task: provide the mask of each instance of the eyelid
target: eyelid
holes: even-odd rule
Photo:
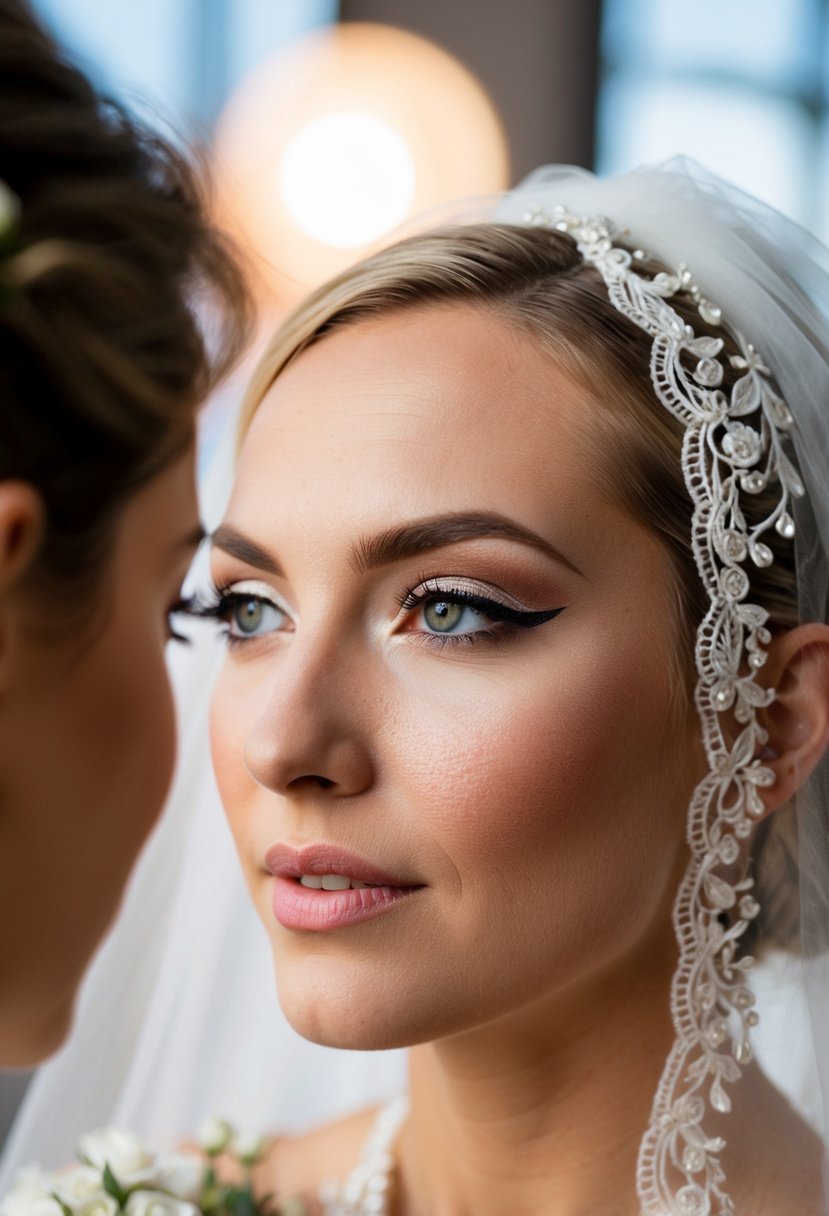
[[[428,594],[444,594],[459,593],[493,601],[519,612],[528,612],[528,605],[498,586],[466,577],[446,576],[423,577],[411,590],[407,589],[402,596],[398,597],[402,608],[407,598],[424,592]]]
[[[282,598],[270,585],[262,581],[254,579],[244,579],[226,583],[216,589],[220,596],[249,596],[266,602],[295,620],[295,615]]]

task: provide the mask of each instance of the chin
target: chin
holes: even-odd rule
[[[72,1028],[74,1017],[74,997],[47,1009],[28,1010],[25,1019],[21,1016],[0,1026],[0,1067],[11,1069],[30,1069],[44,1062],[62,1047]]]
[[[277,990],[281,1008],[294,1030],[304,1038],[323,1046],[348,1050],[376,1051],[411,1047],[466,1028],[447,1024],[445,1007],[433,1004],[420,1010],[413,995],[405,986],[388,981],[372,984],[363,981],[348,969],[344,974],[331,961],[318,958],[300,966],[280,964],[276,970]]]

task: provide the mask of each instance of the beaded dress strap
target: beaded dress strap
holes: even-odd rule
[[[408,1112],[408,1099],[401,1096],[391,1101],[381,1109],[365,1142],[359,1162],[341,1185],[337,1180],[327,1180],[322,1183],[319,1194],[324,1216],[388,1216],[388,1206],[392,1175],[395,1163],[391,1150],[393,1143]]]

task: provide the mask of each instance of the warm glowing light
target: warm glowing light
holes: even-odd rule
[[[288,142],[279,165],[279,185],[287,207],[298,228],[322,243],[339,248],[355,248],[369,243],[399,224],[409,212],[415,189],[415,168],[409,149],[400,134],[387,122],[373,114],[349,111],[329,113],[306,124]]]
[[[457,60],[426,40],[400,30],[369,24],[342,24],[325,28],[296,42],[256,69],[242,84],[220,120],[216,143],[219,217],[250,252],[268,298],[283,307],[381,242],[412,217],[449,201],[503,190],[508,180],[507,152],[501,123],[483,87]]]

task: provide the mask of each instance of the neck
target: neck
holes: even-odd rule
[[[586,984],[581,992],[540,1004],[472,1032],[415,1048],[411,1055],[412,1112],[401,1142],[402,1216],[494,1216],[509,1211],[512,1216],[620,1216],[639,1213],[635,1193],[635,1163],[658,1081],[673,1035],[666,996],[674,963],[672,943],[655,950],[652,942],[641,956]]]

